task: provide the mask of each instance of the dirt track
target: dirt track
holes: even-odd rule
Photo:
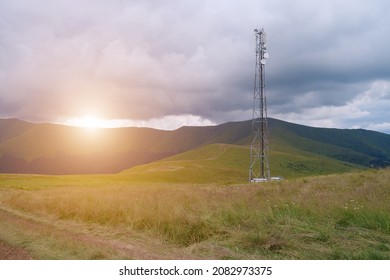
[[[31,259],[31,258],[27,251],[24,250],[24,249],[9,245],[0,240],[0,260],[27,260]]]
[[[38,222],[32,219],[21,216],[0,208],[0,221],[17,227],[20,231],[24,232],[39,233],[43,236],[49,236],[57,240],[59,244],[70,240],[84,246],[88,246],[96,248],[101,248],[102,251],[115,251],[114,256],[117,255],[122,258],[131,259],[199,259],[200,257],[180,248],[161,243],[151,239],[140,239],[140,236],[134,236],[137,238],[131,238],[131,233],[127,231],[124,235],[130,237],[125,241],[108,238],[106,237],[111,233],[107,232],[104,237],[97,235],[89,234],[79,231],[77,226],[68,224],[60,226],[53,223],[40,221]],[[29,252],[22,248],[11,245],[0,239],[0,260],[24,260],[33,259]],[[110,256],[101,256],[105,259]],[[46,258],[50,259],[50,255]]]

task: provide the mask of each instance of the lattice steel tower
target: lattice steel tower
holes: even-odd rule
[[[254,136],[250,150],[250,158],[249,181],[253,182],[266,181],[271,180],[268,153],[268,143],[267,112],[265,86],[265,68],[266,60],[269,56],[266,50],[266,34],[263,28],[259,30],[255,28],[256,44],[256,61],[254,85],[253,110],[252,129]]]

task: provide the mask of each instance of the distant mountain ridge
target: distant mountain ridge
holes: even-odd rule
[[[15,137],[23,133],[32,127],[34,124],[16,119],[0,119],[0,143],[2,143]]]
[[[50,124],[34,124],[14,119],[0,119],[0,172],[5,173],[75,174],[86,173],[115,173],[137,165],[148,163],[210,144],[220,143],[244,146],[250,145],[253,135],[251,129],[251,121],[231,122],[214,126],[196,127],[182,127],[176,130],[170,131],[159,130],[150,128],[114,128],[89,130],[82,128]],[[270,148],[275,151],[292,150],[298,154],[302,152],[320,155],[344,162],[369,167],[382,167],[390,165],[390,135],[367,130],[315,128],[269,118]]]

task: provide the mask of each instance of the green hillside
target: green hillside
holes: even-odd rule
[[[270,121],[271,138],[275,141],[302,150],[323,155],[339,160],[370,167],[384,167],[390,165],[390,135],[382,133],[360,129],[340,129],[318,128],[311,127],[289,123],[275,120]]]
[[[33,124],[11,119],[0,121],[1,136],[0,141],[0,172],[7,173],[75,174],[90,173],[116,173],[129,168],[168,158],[164,162],[173,161],[176,157],[166,158],[174,155],[179,157],[188,156],[187,161],[195,161],[191,154],[205,154],[206,159],[210,157],[205,151],[211,149],[218,149],[213,153],[218,153],[221,146],[210,144],[229,144],[231,148],[217,160],[209,160],[202,164],[206,169],[211,170],[211,163],[223,173],[228,168],[234,182],[234,176],[241,179],[247,171],[249,158],[248,148],[252,140],[251,121],[225,123],[220,125],[203,127],[183,127],[173,131],[166,131],[148,128],[89,129],[50,124]],[[292,177],[314,174],[326,174],[335,171],[346,171],[358,167],[384,167],[390,165],[390,135],[366,130],[359,130],[316,128],[299,125],[269,118],[269,126],[272,175]],[[195,165],[189,168],[195,169]]]
[[[128,180],[140,182],[162,182],[183,183],[187,182],[196,183],[209,183],[228,184],[246,181],[248,179],[249,159],[249,146],[226,144],[211,144],[148,164],[134,167],[124,171],[120,174],[128,176]],[[282,151],[275,147],[275,148],[270,154],[270,165],[272,176],[281,176],[285,178],[290,178],[347,172],[362,169],[361,166],[350,164],[324,156],[301,151],[292,148]]]

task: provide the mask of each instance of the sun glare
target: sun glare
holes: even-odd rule
[[[106,120],[96,117],[92,115],[85,115],[87,116],[73,118],[66,121],[66,124],[71,126],[82,127],[91,129],[98,128],[102,128],[107,127]]]

